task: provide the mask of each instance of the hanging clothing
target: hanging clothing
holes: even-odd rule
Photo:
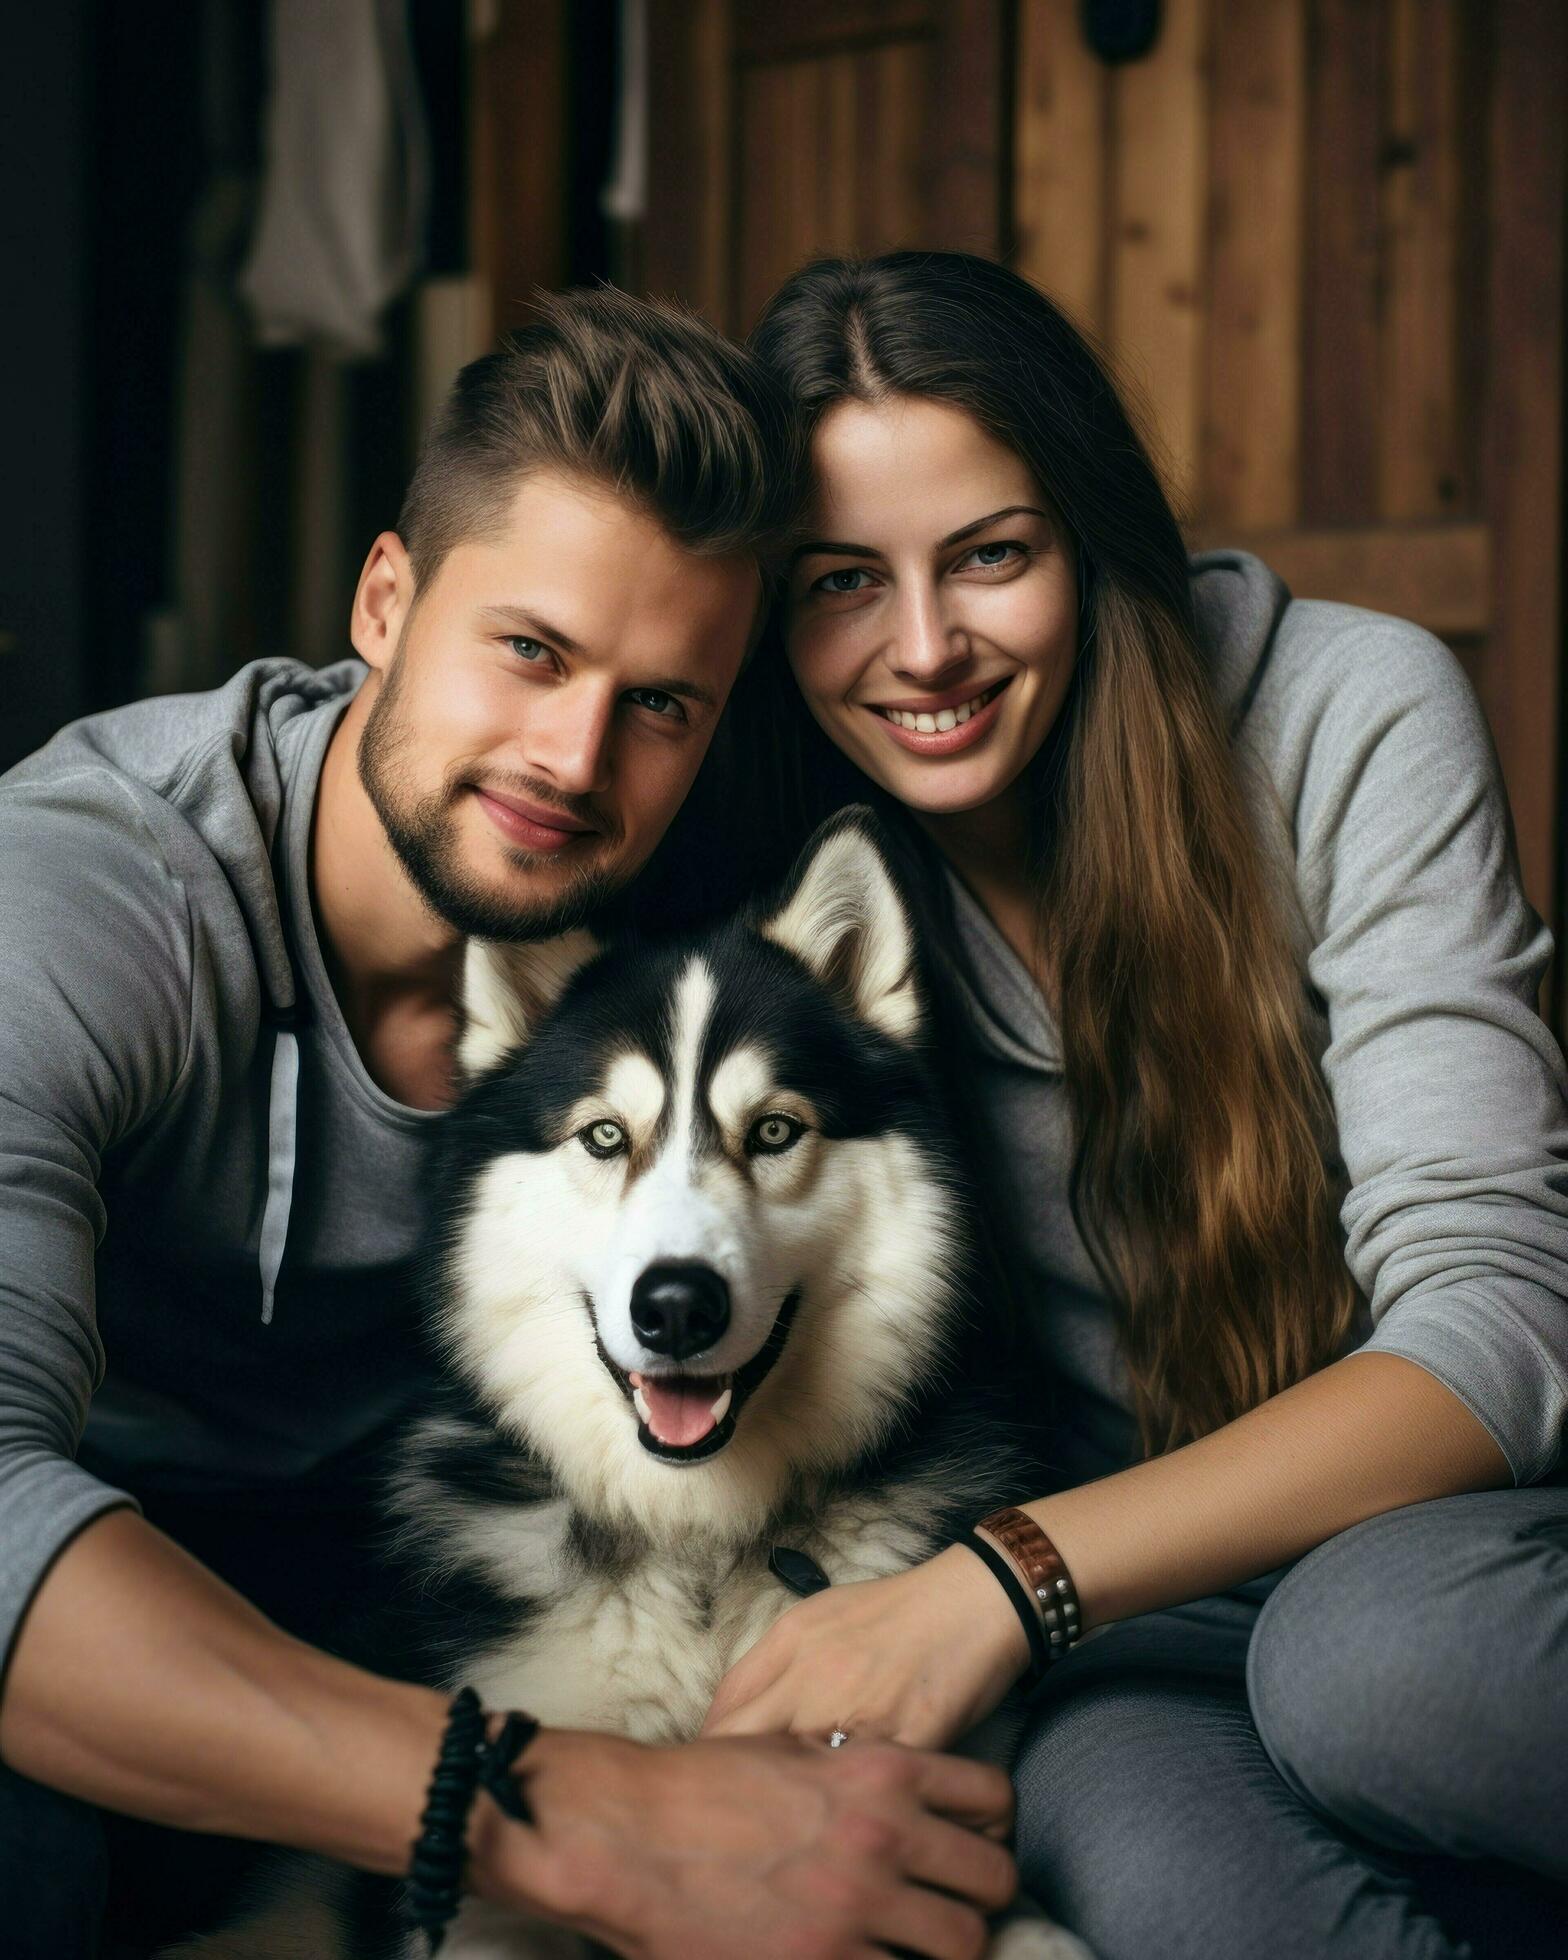
[[[422,262],[429,192],[428,144],[405,9],[400,0],[273,0],[270,19],[271,88],[265,120],[265,164],[257,229],[238,285],[264,345],[319,343],[346,357],[370,357],[381,351],[380,319],[387,305],[408,287]]]

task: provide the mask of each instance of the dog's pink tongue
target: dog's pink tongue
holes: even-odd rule
[[[711,1407],[720,1394],[720,1386],[712,1381],[676,1377],[662,1380],[644,1376],[633,1380],[639,1386],[648,1410],[648,1427],[660,1442],[676,1447],[688,1447],[700,1441],[716,1426]]]

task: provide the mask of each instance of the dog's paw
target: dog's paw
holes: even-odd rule
[[[1007,1920],[995,1933],[987,1950],[986,1960],[1096,1960],[1089,1948],[1079,1939],[1064,1928],[1042,1917],[1019,1917]]]

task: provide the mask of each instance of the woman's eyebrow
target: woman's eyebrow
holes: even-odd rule
[[[1022,514],[1034,515],[1049,523],[1048,513],[1038,507],[1016,504],[1002,508],[959,528],[940,540],[938,548],[945,548],[962,541],[1005,517]]]
[[[1006,517],[1023,514],[1036,516],[1049,524],[1049,514],[1038,507],[1019,504],[1004,507],[968,523],[938,541],[936,549],[943,549],[960,542]],[[812,540],[798,545],[790,556],[792,564],[809,555],[832,555],[854,557],[884,558],[885,554],[873,546],[834,540]]]
[[[881,558],[885,555],[874,547],[842,541],[822,540],[812,540],[801,544],[794,548],[790,556],[791,565],[810,555],[832,555]]]

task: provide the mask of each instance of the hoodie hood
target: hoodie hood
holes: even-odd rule
[[[255,661],[211,692],[156,697],[72,723],[6,776],[7,783],[36,782],[98,766],[130,779],[180,813],[221,866],[245,920],[271,1019],[291,1017],[300,1003],[272,868],[290,773],[286,766],[288,745],[304,733],[300,719],[326,703],[341,702],[356,691],[368,670],[355,658],[317,670],[290,658]]]
[[[1245,718],[1267,666],[1278,625],[1292,597],[1281,579],[1256,556],[1234,548],[1194,554],[1190,562],[1191,587],[1199,637],[1217,698],[1232,734]]]

